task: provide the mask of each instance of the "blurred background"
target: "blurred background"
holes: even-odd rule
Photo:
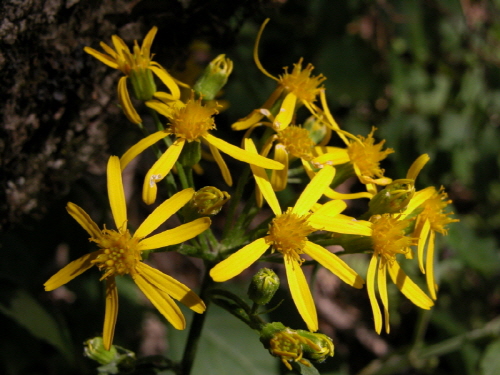
[[[418,178],[416,187],[445,186],[460,222],[450,225],[449,236],[438,238],[436,271],[440,287],[437,303],[430,312],[419,311],[394,288],[390,290],[391,312],[391,334],[375,335],[366,291],[353,291],[328,272],[319,272],[315,292],[321,331],[334,339],[336,355],[317,367],[324,375],[413,374],[500,374],[500,259],[498,245],[500,234],[500,0],[240,0],[102,0],[67,0],[31,1],[5,0],[0,5],[0,108],[2,119],[0,126],[0,255],[0,372],[6,374],[96,374],[96,364],[82,356],[84,340],[101,333],[104,303],[96,268],[50,294],[43,291],[43,283],[62,266],[93,249],[85,232],[65,211],[68,200],[82,206],[98,224],[111,223],[105,185],[105,166],[109,155],[120,155],[142,135],[117,107],[116,86],[120,72],[112,70],[83,52],[84,45],[98,49],[100,40],[110,44],[111,35],[118,34],[130,45],[142,39],[152,26],[160,28],[152,48],[156,60],[181,80],[192,84],[208,62],[222,52],[234,61],[234,71],[220,99],[229,105],[216,119],[217,135],[238,145],[242,134],[230,131],[230,124],[263,104],[276,84],[260,72],[253,63],[252,50],[259,26],[266,17],[271,18],[260,43],[260,60],[275,77],[301,59],[315,66],[314,74],[324,73],[326,91],[331,111],[342,129],[365,136],[376,126],[375,136],[397,151],[383,163],[387,176],[402,178],[415,157],[426,152],[432,158]],[[287,370],[263,348],[256,333],[216,306],[210,309],[193,374],[285,374]],[[119,284],[120,304],[115,343],[136,352],[138,356],[165,354],[176,360],[182,355],[186,333],[173,330],[136,289],[131,280],[123,277]],[[160,269],[195,289],[199,284],[203,262],[174,253],[161,253],[150,259]],[[142,176],[154,159],[153,152],[137,161],[125,175],[131,225],[139,224],[150,210],[139,200]],[[286,288],[281,292],[285,302],[268,317],[296,328],[304,328],[290,303]],[[216,167],[208,163],[197,183],[225,188]],[[229,286],[236,291],[246,291],[248,277],[242,276]],[[348,259],[355,268],[364,269],[364,256]],[[223,212],[214,218],[214,225],[224,225]]]

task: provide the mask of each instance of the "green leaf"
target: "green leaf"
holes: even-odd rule
[[[499,357],[500,349],[500,339],[497,339],[488,345],[482,358],[480,364],[481,375],[495,375],[500,374],[500,355]]]
[[[56,348],[70,363],[74,361],[73,353],[71,349],[71,344],[63,334],[54,318],[30,295],[24,290],[18,288],[7,292],[3,292],[0,299],[0,312],[12,319],[21,326],[30,332],[33,336],[50,344]]]
[[[309,362],[309,366],[303,364],[299,362],[292,362],[292,367],[298,371],[302,375],[320,375],[320,374],[316,368]]]

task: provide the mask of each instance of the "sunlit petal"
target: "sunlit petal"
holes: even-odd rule
[[[286,272],[290,291],[295,304],[300,314],[310,331],[314,332],[318,330],[318,322],[316,310],[314,302],[307,281],[299,263],[292,257],[285,256],[284,259]]]
[[[293,208],[292,212],[299,215],[305,215],[321,197],[326,189],[330,184],[335,174],[335,169],[330,166],[326,166],[320,170],[308,184],[302,192]]]
[[[421,170],[430,159],[429,155],[427,154],[422,154],[413,162],[408,171],[407,174],[406,178],[408,179],[415,180],[420,172]]]
[[[85,255],[73,261],[60,270],[44,283],[45,291],[51,291],[67,283],[93,266],[93,263],[90,263],[102,252],[99,250]]]
[[[208,144],[213,157],[219,168],[222,174],[224,180],[228,186],[232,186],[233,181],[232,180],[231,174],[222,156],[217,148],[211,144],[207,142]]]
[[[424,261],[424,254],[425,246],[428,242],[426,241],[428,240],[431,227],[430,221],[429,220],[425,220],[420,233],[419,237],[417,250],[418,258],[418,262],[420,269],[421,272],[425,274]]]
[[[315,210],[315,213],[323,215],[332,216],[338,215],[339,214],[343,211],[344,211],[347,206],[347,204],[342,200],[333,200],[321,205],[319,209]]]
[[[366,281],[368,294],[374,317],[375,331],[380,334],[382,327],[382,316],[376,295],[375,291],[376,273],[378,269],[378,259],[376,255],[373,255],[370,261],[367,273]]]
[[[218,264],[210,270],[210,276],[217,282],[223,282],[232,278],[239,274],[260,258],[260,257],[269,247],[264,238],[260,238],[245,246]]]
[[[288,153],[283,145],[279,144],[275,146],[274,159],[284,165],[284,168],[281,170],[273,170],[271,173],[271,183],[273,187],[274,191],[281,191],[285,189],[287,185],[288,179]]]
[[[387,277],[386,275],[387,271],[387,267],[379,267],[377,274],[377,282],[379,293],[381,299],[384,312],[384,318],[386,334],[390,332],[389,308],[389,303],[387,289]]]
[[[359,220],[342,215],[337,215],[333,217],[324,215],[317,213],[313,213],[308,220],[308,224],[317,230],[324,230],[337,233],[350,234],[369,236],[372,234],[371,224],[367,221]]]
[[[387,264],[390,277],[397,286],[402,293],[416,305],[423,309],[429,309],[435,304],[405,273],[398,264],[395,260],[392,264],[389,261]]]
[[[416,192],[410,201],[408,205],[404,211],[403,211],[402,216],[404,219],[404,215],[408,215],[410,214],[417,208],[430,198],[436,193],[436,189],[432,186],[425,188]]]
[[[296,95],[291,92],[289,92],[284,99],[281,107],[278,114],[276,116],[273,124],[273,128],[278,131],[286,128],[290,124],[292,119],[295,112],[295,108],[297,100]]]
[[[126,228],[127,217],[126,204],[123,185],[119,158],[116,156],[110,156],[107,167],[107,184],[108,196],[115,224],[118,229]]]
[[[156,66],[154,65],[156,64],[150,64],[149,68],[168,88],[170,90],[172,97],[174,100],[178,100],[180,97],[180,91],[178,86],[170,75],[163,68]]]
[[[101,232],[98,226],[82,208],[72,202],[68,202],[66,209],[69,214],[87,231],[91,238],[97,239],[101,237]]]
[[[304,252],[309,255],[315,260],[346,283],[358,289],[363,287],[364,281],[354,270],[336,255],[332,253],[323,247],[307,240],[304,248]]]
[[[106,281],[105,311],[104,323],[103,328],[103,345],[106,350],[110,350],[113,340],[115,329],[118,311],[118,294],[116,285],[114,277],[108,277]]]
[[[430,231],[429,243],[427,248],[426,261],[426,279],[429,292],[432,299],[435,300],[437,299],[436,291],[437,289],[437,284],[435,283],[434,270],[434,263],[435,235],[435,231]]]
[[[133,146],[126,151],[120,159],[120,164],[122,172],[128,164],[136,157],[145,150],[160,140],[164,138],[170,134],[164,131],[158,131],[142,139]]]

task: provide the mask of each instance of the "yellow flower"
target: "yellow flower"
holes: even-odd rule
[[[169,118],[169,127],[164,131],[156,132],[145,138],[129,149],[120,159],[122,171],[130,161],[147,148],[161,139],[171,134],[176,138],[173,143],[151,168],[146,175],[143,188],[143,200],[148,204],[155,202],[157,191],[157,183],[167,175],[177,160],[186,142],[204,142],[209,148],[222,173],[225,182],[231,186],[232,180],[229,170],[221,155],[219,150],[238,160],[270,169],[283,169],[284,166],[280,163],[262,156],[252,154],[240,148],[230,144],[210,134],[209,131],[215,129],[215,124],[212,116],[217,113],[217,109],[202,105],[201,98],[196,101],[193,97],[185,104],[180,102],[170,105],[156,101],[151,101],[146,104],[168,118]]]
[[[185,329],[186,323],[183,314],[172,298],[180,301],[197,313],[204,313],[205,305],[201,299],[185,285],[142,262],[141,252],[181,243],[194,237],[207,229],[211,222],[209,218],[201,218],[172,229],[167,230],[146,238],[150,234],[189,201],[194,193],[194,189],[186,189],[176,194],[155,209],[132,235],[127,228],[127,213],[119,160],[117,156],[111,156],[108,163],[107,174],[108,195],[115,224],[117,229],[113,230],[105,227],[101,230],[82,208],[70,202],[67,206],[67,212],[90,234],[90,240],[96,243],[100,249],[81,257],[70,263],[50,278],[44,285],[46,291],[51,291],[65,284],[94,265],[104,272],[100,280],[106,280],[106,295],[103,337],[105,349],[109,350],[112,344],[118,308],[118,297],[115,276],[129,274],[137,285],[164,317],[177,329]]]
[[[321,111],[314,103],[318,95],[324,89],[320,85],[326,78],[321,74],[317,76],[310,75],[314,68],[312,64],[308,64],[304,69],[302,66],[302,58],[294,66],[291,72],[288,72],[288,68],[284,68],[285,72],[282,76],[276,77],[267,72],[260,62],[258,55],[258,45],[265,26],[270,19],[266,19],[262,25],[259,31],[254,48],[254,59],[257,66],[262,73],[274,80],[278,83],[277,87],[268,99],[260,109],[255,110],[246,117],[238,121],[231,126],[235,130],[242,130],[247,129],[260,121],[265,116],[269,118],[272,122],[272,127],[276,130],[283,130],[290,124],[297,109],[302,103],[313,115]],[[270,109],[282,98],[283,99],[275,117],[270,113]]]
[[[180,91],[178,86],[174,80],[162,66],[152,60],[153,55],[151,55],[150,50],[153,40],[157,32],[157,27],[153,27],[147,34],[141,47],[139,47],[136,40],[132,52],[120,37],[113,35],[112,38],[114,49],[103,42],[99,43],[106,54],[89,47],[84,47],[85,51],[100,61],[114,69],[120,70],[125,76],[120,79],[118,85],[118,97],[125,114],[130,121],[137,124],[142,123],[142,120],[132,104],[130,98],[127,88],[127,78],[130,78],[135,94],[138,99],[146,101],[152,99],[153,95],[156,91],[156,87],[153,80],[152,73],[156,75],[167,87],[170,91],[170,94],[164,92],[162,97],[177,101],[180,97]]]
[[[434,245],[436,232],[447,236],[447,230],[446,226],[451,223],[460,221],[449,216],[454,212],[445,212],[446,207],[453,202],[447,199],[447,194],[442,186],[438,192],[433,186],[415,193],[420,195],[431,196],[419,207],[423,208],[422,212],[418,214],[413,235],[419,238],[417,251],[419,266],[422,273],[426,274],[426,279],[427,285],[431,298],[436,299],[437,284],[435,283],[434,272],[434,253],[435,247]],[[425,262],[424,268],[424,254],[426,247]]]
[[[403,219],[404,215],[399,215],[383,214],[371,216],[372,228],[371,240],[372,238],[373,254],[368,269],[366,281],[369,298],[373,312],[375,325],[375,329],[379,334],[382,329],[382,317],[375,290],[377,285],[384,312],[385,329],[388,334],[390,330],[389,319],[389,304],[387,290],[387,272],[400,291],[416,305],[424,309],[430,309],[434,303],[405,273],[398,263],[397,254],[409,255],[411,246],[416,244],[417,238],[405,236],[405,230],[409,225],[409,220]]]
[[[311,213],[311,209],[321,196],[334,177],[335,170],[329,166],[322,169],[309,183],[298,199],[294,207],[283,212],[280,207],[276,196],[264,170],[258,167],[251,165],[254,176],[264,196],[275,216],[270,225],[267,236],[258,239],[245,246],[215,266],[210,272],[211,277],[219,283],[230,279],[239,274],[256,261],[270,248],[273,253],[278,252],[282,254],[292,297],[299,312],[306,323],[309,330],[315,332],[318,328],[318,323],[315,305],[304,274],[301,268],[303,261],[301,254],[307,254],[351,286],[361,288],[364,282],[358,274],[337,256],[326,249],[308,240],[307,236],[315,231],[322,230],[341,233],[364,235],[369,236],[371,232],[371,228],[363,223],[339,214],[345,206],[335,204],[325,204],[318,211]],[[258,153],[251,139],[246,139],[245,148],[253,153]]]

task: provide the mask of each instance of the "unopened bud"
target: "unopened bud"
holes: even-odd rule
[[[101,337],[95,337],[84,342],[84,355],[89,358],[96,361],[102,365],[106,365],[110,363],[116,359],[117,355],[117,351],[115,346],[111,346],[110,350],[106,350],[104,347],[103,340]]]
[[[332,341],[329,337],[324,334],[319,333],[315,333],[303,330],[296,330],[297,334],[302,337],[309,341],[303,344],[302,348],[304,352],[304,357],[308,358],[317,362],[320,363],[327,359],[329,357],[334,355],[334,346]]]
[[[222,88],[227,82],[228,78],[232,71],[233,67],[233,63],[230,59],[226,58],[224,54],[222,54],[214,58],[206,68],[201,77],[198,79],[193,88],[197,94],[206,100],[213,100]]]
[[[85,341],[84,355],[89,358],[96,361],[101,365],[98,369],[98,373],[110,374],[127,373],[134,368],[136,362],[135,353],[119,346],[112,345],[109,351],[104,348],[103,339],[100,337],[96,337]]]
[[[253,276],[250,284],[248,290],[248,297],[254,302],[259,305],[264,305],[268,303],[272,298],[278,289],[280,284],[279,278],[273,270],[266,268],[262,268]]]
[[[217,214],[221,210],[223,205],[230,199],[230,195],[226,192],[220,190],[215,187],[211,186],[206,186],[196,191],[188,205],[185,207],[189,210],[195,211],[195,216],[211,216]]]
[[[398,213],[405,209],[415,193],[414,180],[408,179],[400,179],[392,182],[374,196],[369,203],[369,215],[378,215],[386,213]]]

